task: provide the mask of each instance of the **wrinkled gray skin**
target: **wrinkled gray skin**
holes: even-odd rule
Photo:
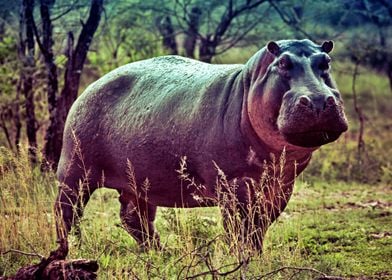
[[[259,181],[263,162],[272,163],[272,154],[278,159],[284,149],[286,158],[283,170],[281,186],[273,186],[264,190],[265,208],[256,218],[259,229],[250,238],[255,241],[254,247],[261,249],[263,236],[269,224],[273,222],[285,207],[292,192],[295,176],[302,172],[310,160],[312,152],[320,146],[335,140],[347,129],[347,121],[344,114],[342,99],[329,73],[329,53],[334,45],[329,41],[320,46],[308,40],[286,40],[270,43],[258,52],[244,65],[212,65],[177,56],[165,56],[128,64],[109,73],[88,87],[73,105],[67,119],[64,134],[64,143],[57,173],[61,186],[56,205],[57,212],[62,218],[58,224],[58,238],[65,241],[70,228],[77,221],[70,205],[85,205],[91,193],[100,186],[116,189],[120,195],[122,221],[131,235],[142,245],[149,241],[159,242],[153,224],[157,206],[174,207],[195,207],[212,205],[217,196],[216,187],[217,172],[214,162],[223,170],[230,181],[236,179],[239,188],[234,192],[243,207],[254,202],[255,192],[247,188],[245,182],[251,179]],[[185,156],[187,160],[187,171],[197,184],[203,184],[206,189],[198,189],[179,179],[180,158]],[[137,185],[137,190],[131,188],[128,161],[132,163]],[[79,182],[84,180],[88,170],[88,185],[79,190]],[[142,186],[147,177],[150,185],[147,195]],[[194,193],[204,199],[205,203],[195,200]],[[246,214],[242,213],[244,226],[247,222]],[[140,223],[140,216],[147,222]],[[80,206],[77,214],[81,215],[82,211]]]

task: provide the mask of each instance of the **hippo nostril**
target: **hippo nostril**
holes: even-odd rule
[[[336,101],[334,97],[330,95],[330,97],[329,95],[326,99],[326,105],[330,107],[331,107],[336,105]]]
[[[308,98],[310,97],[308,97],[304,95],[305,96],[301,96],[299,99],[299,102],[301,105],[309,107],[311,104],[311,100]]]

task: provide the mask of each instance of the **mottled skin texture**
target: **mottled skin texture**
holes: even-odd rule
[[[295,176],[302,172],[310,160],[312,152],[322,145],[335,140],[347,129],[347,121],[344,115],[342,101],[328,70],[329,58],[327,54],[332,48],[332,42],[325,42],[321,47],[308,40],[287,40],[270,43],[258,52],[244,65],[212,65],[176,56],[159,57],[126,65],[111,72],[89,86],[73,105],[66,122],[62,152],[57,173],[61,186],[55,208],[62,218],[58,224],[59,239],[63,241],[75,220],[70,204],[86,204],[91,193],[99,186],[117,189],[120,195],[122,221],[132,236],[141,244],[152,240],[157,244],[158,238],[153,226],[157,206],[176,207],[195,207],[213,204],[217,197],[216,186],[217,172],[214,162],[223,170],[229,180],[234,180],[239,187],[235,192],[239,202],[245,205],[254,202],[255,192],[247,188],[245,182],[251,179],[258,181],[265,162],[270,165],[273,156],[279,158],[285,148],[285,162],[280,186],[270,186],[264,190],[265,208],[257,217],[260,230],[251,238],[255,240],[255,247],[261,248],[263,235],[270,223],[274,221],[285,207],[292,192]],[[179,179],[180,159],[186,155],[187,171],[196,182],[206,187],[200,191]],[[130,188],[130,170],[128,162],[132,163],[137,189]],[[149,184],[148,194],[143,190],[142,186],[147,177]],[[80,183],[88,173],[88,183],[80,190]],[[204,198],[206,204],[194,199],[194,193]],[[244,213],[243,220],[245,225],[249,222]],[[140,215],[145,222],[140,223]]]

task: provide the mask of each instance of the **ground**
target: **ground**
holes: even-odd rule
[[[286,210],[268,231],[263,255],[253,255],[228,248],[221,223],[220,214],[218,208],[180,209],[160,208],[156,222],[157,229],[160,233],[164,249],[160,251],[142,252],[120,224],[118,195],[116,191],[105,189],[97,191],[86,208],[85,215],[81,223],[81,240],[75,235],[71,236],[70,258],[98,259],[99,265],[99,279],[183,279],[203,274],[198,279],[215,279],[226,273],[227,279],[238,279],[241,275],[247,279],[256,279],[272,271],[266,279],[288,279],[292,274],[294,279],[314,279],[323,274],[346,277],[350,279],[392,279],[392,227],[392,187],[384,183],[369,184],[326,181],[300,176],[297,181],[294,194]],[[52,206],[57,191],[53,174],[42,175],[37,167],[28,173],[23,159],[4,162],[0,171],[0,252],[12,249],[45,255],[56,246]],[[0,256],[0,276],[14,273],[19,267],[39,260],[38,258],[10,252]],[[282,267],[300,267],[306,270],[291,268],[273,272]]]

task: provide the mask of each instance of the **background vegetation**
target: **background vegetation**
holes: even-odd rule
[[[70,257],[97,259],[100,266],[99,277],[103,279],[165,279],[195,277],[203,278],[256,279],[264,278],[283,279],[311,279],[323,277],[322,273],[360,279],[391,279],[392,243],[391,239],[392,171],[392,53],[392,3],[388,1],[346,0],[314,1],[306,0],[284,1],[163,0],[153,1],[122,0],[104,2],[98,29],[93,33],[78,85],[79,94],[90,83],[109,71],[123,64],[163,54],[178,54],[216,63],[243,63],[269,40],[293,38],[309,38],[318,42],[332,38],[336,44],[333,54],[333,73],[344,98],[351,129],[339,141],[321,148],[314,156],[311,164],[297,181],[295,193],[286,211],[270,229],[267,236],[265,252],[242,263],[247,257],[231,253],[224,240],[219,211],[213,208],[188,210],[174,209],[160,209],[157,226],[165,247],[163,251],[140,252],[132,239],[120,226],[117,193],[102,189],[94,195],[86,210],[86,214],[81,224],[82,238],[73,237]],[[38,37],[43,41],[45,32],[41,10],[42,5],[48,5],[53,29],[51,46],[58,79],[58,89],[63,89],[67,83],[66,75],[71,55],[87,23],[94,0],[37,0],[32,15],[35,21],[34,50],[21,52],[21,43],[27,43],[26,30],[20,28],[21,11],[29,1],[19,0],[12,5],[2,0],[0,6],[0,276],[12,274],[21,266],[39,259],[8,251],[12,249],[44,255],[56,247],[52,206],[57,190],[56,181],[52,170],[42,172],[42,162],[47,162],[45,146],[53,112],[50,101],[50,78],[47,58],[38,45]],[[32,89],[28,92],[25,85],[26,77],[32,77]],[[63,90],[56,90],[55,97],[59,105]],[[70,33],[75,39],[70,46]],[[36,142],[29,135],[33,130]]]

